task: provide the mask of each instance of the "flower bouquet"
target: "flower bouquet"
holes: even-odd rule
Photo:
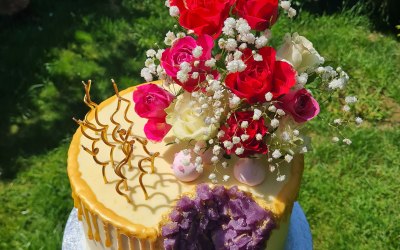
[[[357,101],[356,97],[343,95],[343,90],[349,80],[348,75],[339,67],[323,66],[325,60],[317,51],[309,40],[297,33],[286,34],[281,45],[277,49],[271,46],[272,33],[270,29],[278,19],[278,13],[285,14],[291,19],[297,14],[289,1],[267,0],[263,1],[251,0],[213,0],[205,1],[183,0],[171,0],[166,2],[171,16],[177,19],[180,25],[167,33],[164,42],[167,47],[163,49],[151,49],[147,51],[147,59],[141,73],[147,82],[151,82],[155,78],[162,80],[162,84],[151,83],[139,86],[133,95],[136,113],[141,117],[149,119],[144,128],[147,138],[160,143],[169,132],[174,138],[169,143],[185,143],[185,149],[176,154],[173,166],[177,178],[183,181],[192,181],[201,175],[204,165],[215,166],[209,178],[212,182],[227,181],[231,176],[218,174],[218,167],[228,168],[230,158],[237,158],[234,168],[235,179],[247,185],[254,186],[262,182],[264,169],[275,172],[277,181],[285,181],[285,175],[281,174],[280,168],[283,162],[291,162],[295,154],[303,154],[310,150],[310,141],[304,128],[304,124],[318,116],[321,110],[321,104],[332,99],[336,96],[344,111],[350,114],[351,104]],[[352,120],[337,119],[327,123],[329,126],[339,129]],[[333,137],[333,141],[351,145],[350,138],[342,137]],[[357,117],[353,122],[360,124],[363,120]],[[340,95],[333,94],[339,91]]]

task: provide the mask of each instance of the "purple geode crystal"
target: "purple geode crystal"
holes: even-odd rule
[[[264,249],[271,232],[276,226],[272,213],[263,209],[250,197],[236,187],[237,186],[227,189],[223,186],[216,186],[212,189],[206,184],[197,185],[196,196],[193,200],[186,196],[183,197],[178,201],[176,206],[169,216],[171,221],[162,227],[162,235],[164,238],[164,248],[167,250],[223,250],[227,249],[232,250],[249,250]]]

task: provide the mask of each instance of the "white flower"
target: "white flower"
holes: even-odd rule
[[[253,120],[259,120],[262,114],[262,111],[258,109],[254,109]]]
[[[240,138],[236,136],[233,136],[232,139],[233,144],[237,144],[240,143]]]
[[[243,50],[247,48],[247,44],[246,43],[242,43],[239,47],[240,50]]]
[[[356,117],[355,121],[357,125],[361,125],[363,123],[363,119],[359,117]]]
[[[146,82],[151,82],[153,79],[153,77],[149,68],[143,68],[141,71],[140,75],[144,78]]]
[[[225,39],[221,38],[218,40],[218,46],[222,49],[224,49],[226,45],[226,43],[227,43]]]
[[[332,140],[332,142],[336,143],[339,142],[339,138],[337,137],[333,137]]]
[[[246,20],[242,18],[239,18],[236,22],[236,29],[239,33],[243,35],[244,34],[248,34],[250,32],[251,28]]]
[[[357,102],[358,101],[357,97],[353,96],[348,96],[345,98],[345,102],[348,104],[353,104]]]
[[[227,66],[227,70],[231,73],[240,72],[244,71],[247,66],[246,65],[242,60],[235,60],[228,62]]]
[[[156,58],[160,60],[164,51],[166,51],[164,49],[160,49],[157,51]]]
[[[243,54],[241,51],[237,50],[236,50],[234,54],[234,60],[238,60],[241,59],[241,58]]]
[[[212,151],[214,155],[219,155],[221,150],[221,147],[218,145],[216,145],[213,147],[213,151]]]
[[[201,57],[201,56],[203,53],[203,48],[201,46],[197,46],[193,49],[192,53],[195,58],[197,58]]]
[[[217,163],[219,161],[219,157],[218,156],[215,156],[211,157],[211,162],[213,163]]]
[[[230,178],[230,176],[228,175],[224,175],[223,177],[223,181],[227,182]]]
[[[322,64],[324,60],[314,48],[312,43],[304,37],[299,35],[297,32],[292,35],[286,34],[284,43],[279,49],[277,53],[277,59],[284,60],[292,64],[295,69],[300,73],[313,70],[321,64]]]
[[[294,8],[290,7],[288,11],[288,14],[289,18],[292,18],[296,16],[297,12]]]
[[[276,113],[277,109],[274,105],[270,105],[268,108],[269,111],[274,113],[275,111]]]
[[[240,36],[240,40],[244,42],[246,42],[250,44],[254,44],[256,39],[254,35],[255,34],[249,33],[248,34],[242,35]]]
[[[265,46],[266,46],[266,45],[268,42],[268,38],[266,36],[262,35],[262,36],[256,38],[255,45],[257,49],[259,49]]]
[[[171,6],[169,10],[169,14],[173,17],[179,16],[179,8],[176,6]]]
[[[281,1],[280,5],[281,7],[282,8],[287,11],[288,11],[291,6],[291,2],[289,1]]]
[[[348,105],[344,105],[343,107],[343,111],[348,112],[350,111],[350,106]]]
[[[274,150],[274,152],[272,153],[272,157],[276,159],[280,158],[282,155],[279,149],[278,149]]]
[[[343,138],[343,143],[348,144],[346,145],[351,145],[352,143],[352,141],[350,139],[346,138],[344,140]]]
[[[146,51],[146,56],[150,58],[154,57],[157,53],[154,49],[151,49]]]
[[[286,176],[284,175],[279,175],[276,180],[279,182],[281,182],[285,180],[286,178]]]
[[[239,155],[243,154],[244,150],[244,148],[242,147],[240,147],[236,149],[235,152],[236,155]]]
[[[297,129],[293,130],[293,135],[295,136],[299,136],[300,133],[299,130],[295,130]]]
[[[169,46],[172,45],[173,42],[176,38],[175,34],[173,32],[169,31],[168,31],[164,40],[164,43]]]
[[[276,168],[274,165],[269,165],[269,168],[270,172],[274,172]]]
[[[216,174],[215,173],[211,173],[208,178],[211,180],[215,179],[216,178]]]
[[[196,164],[196,171],[199,173],[203,173],[203,165],[202,164],[198,164],[197,166]]]
[[[246,134],[242,134],[240,138],[241,138],[242,141],[244,141],[248,140],[250,136]]]
[[[248,121],[242,121],[241,125],[240,123],[241,128],[245,129],[245,127],[246,129],[249,125]]]
[[[178,71],[177,75],[177,79],[181,82],[183,83],[187,82],[189,78],[189,74],[185,71],[183,70],[179,70],[181,71]]]
[[[329,88],[333,90],[338,89],[342,89],[344,87],[345,83],[343,79],[341,78],[337,79],[333,79],[328,85]]]
[[[225,46],[224,48],[229,51],[235,51],[237,47],[237,43],[235,39],[229,38],[226,42]]]
[[[201,105],[197,102],[193,107],[189,104],[192,97],[191,97],[190,93],[186,92],[183,94],[178,96],[170,106],[165,110],[167,114],[166,122],[172,126],[171,131],[175,136],[181,140],[188,141],[193,140],[200,141],[204,141],[214,137],[216,134],[219,127],[218,122],[214,124],[206,124],[205,118],[213,116],[213,109],[209,109],[203,110],[200,113],[196,112]]]
[[[276,109],[278,110],[276,111],[279,116],[283,116],[287,113],[285,113],[284,110],[280,109]]]
[[[227,35],[228,36],[234,36],[235,34],[235,33],[234,29],[236,25],[236,20],[234,18],[228,17],[224,22],[224,26],[222,30],[223,34]]]
[[[236,108],[240,102],[240,98],[238,96],[234,95],[233,97],[229,98],[229,104],[231,108]]]
[[[263,57],[259,54],[255,54],[253,57],[254,60],[257,61],[263,61]]]
[[[257,141],[261,141],[263,137],[262,134],[258,133],[256,135],[256,139]]]
[[[279,125],[279,120],[275,118],[271,120],[271,125],[273,128],[277,128]]]
[[[289,163],[292,161],[293,157],[292,155],[286,154],[285,157],[285,161]]]
[[[199,73],[197,72],[193,72],[191,78],[194,79],[198,79],[199,75]]]
[[[224,141],[223,144],[225,148],[229,150],[233,148],[233,143],[229,141]]]
[[[308,152],[308,148],[306,147],[302,147],[300,151],[300,153],[302,153],[303,154]]]
[[[225,134],[226,133],[222,130],[220,130],[217,135],[218,138],[220,138],[224,136]]]
[[[178,32],[176,35],[177,38],[182,38],[186,37],[186,34],[183,32]]]
[[[216,63],[216,59],[212,58],[210,59],[205,62],[205,66],[210,67],[214,67]]]
[[[290,137],[289,133],[285,131],[283,132],[282,132],[281,136],[283,141],[290,141],[291,138]]]
[[[271,101],[273,97],[273,94],[271,92],[267,92],[269,93],[266,93],[265,98],[267,102]]]
[[[340,119],[335,119],[333,122],[335,123],[333,124],[340,125],[342,124],[342,120]]]
[[[222,166],[223,168],[227,168],[228,165],[227,162],[222,162]]]
[[[181,72],[182,71],[187,73],[190,72],[192,70],[192,66],[191,68],[190,63],[186,62],[182,62],[180,65]]]
[[[300,90],[300,89],[304,88],[304,87],[308,80],[308,74],[306,73],[302,73],[296,77],[296,83],[295,88],[296,90]]]

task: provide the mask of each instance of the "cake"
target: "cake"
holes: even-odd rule
[[[205,165],[202,177],[191,182],[181,182],[175,176],[171,167],[175,153],[180,151],[180,145],[166,145],[172,136],[168,134],[162,142],[154,143],[149,140],[146,146],[147,150],[160,153],[154,160],[154,173],[144,175],[143,179],[149,196],[147,200],[140,187],[139,180],[140,171],[137,167],[140,159],[148,154],[141,144],[135,145],[135,153],[132,160],[133,169],[125,168],[129,190],[123,192],[129,196],[130,202],[125,196],[116,194],[116,184],[120,179],[110,164],[104,168],[107,184],[103,179],[101,162],[110,160],[109,155],[110,147],[101,141],[101,135],[82,125],[77,131],[73,137],[68,154],[68,173],[72,189],[74,205],[78,210],[78,216],[84,226],[87,243],[87,249],[93,250],[102,249],[162,249],[161,224],[180,198],[185,195],[191,195],[199,184],[204,183],[216,186],[207,178],[212,168]],[[275,173],[267,172],[265,179],[262,184],[252,187],[239,182],[234,177],[222,184],[227,187],[237,186],[241,190],[250,193],[261,206],[270,210],[277,225],[268,241],[266,249],[283,249],[288,228],[288,224],[291,212],[291,208],[298,194],[303,168],[303,160],[301,156],[296,156],[293,162],[289,166],[282,168],[287,177],[285,181],[279,183],[275,179]],[[137,87],[133,87],[119,92],[119,96],[127,101],[120,101],[121,109],[115,114],[113,119],[121,124],[120,129],[128,130],[130,125],[126,120],[125,116],[134,123],[131,131],[133,136],[146,140],[143,130],[146,120],[135,113],[133,101],[126,102],[132,99],[132,94]],[[113,96],[94,108],[87,116],[86,120],[100,128],[99,124],[109,126],[106,136],[112,141],[111,134],[116,125],[111,122],[111,117],[117,109],[119,97]],[[94,146],[98,149],[99,160],[94,160],[93,155],[84,150],[91,150],[93,140],[89,138],[99,138],[100,142]],[[114,161],[121,161],[124,157],[120,150],[115,150]],[[233,168],[222,168],[225,174],[233,177]],[[97,111],[98,121],[94,118]],[[235,162],[238,158],[229,161]]]
[[[147,82],[119,92],[117,84],[112,80],[115,95],[99,104],[93,102],[90,95],[91,81],[84,83],[85,91],[84,102],[91,109],[82,120],[74,119],[79,127],[72,140],[68,154],[68,172],[75,206],[85,231],[86,249],[94,250],[101,249],[167,249],[230,249],[234,250],[257,249],[279,250],[284,248],[293,205],[298,195],[304,166],[304,154],[312,148],[304,124],[319,115],[320,107],[317,100],[333,99],[334,92],[341,92],[350,78],[341,68],[323,67],[324,60],[314,48],[310,41],[297,33],[286,35],[278,50],[269,45],[272,36],[270,28],[277,20],[279,9],[278,1],[216,0],[202,1],[168,0],[169,13],[180,23],[165,36],[166,49],[151,49],[146,52],[147,59],[141,75]],[[356,98],[338,93],[338,103],[345,103],[342,109],[347,116]],[[293,18],[296,14],[289,1],[280,1],[282,12]],[[335,119],[329,127],[339,129],[351,120]],[[343,144],[352,144],[348,138],[342,138]],[[339,142],[339,137],[334,136],[334,142]]]

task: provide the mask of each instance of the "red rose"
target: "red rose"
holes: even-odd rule
[[[242,112],[236,112],[227,119],[227,123],[221,127],[221,130],[224,131],[224,136],[220,140],[222,144],[225,149],[227,154],[231,154],[233,153],[238,155],[238,157],[243,158],[256,154],[267,154],[268,148],[264,140],[257,140],[257,134],[260,134],[262,139],[267,133],[268,129],[265,125],[265,119],[253,120],[254,111],[244,111]],[[242,128],[241,126],[242,122],[248,122],[248,128]],[[242,148],[245,150],[242,153],[238,154],[236,150]],[[240,138],[240,140],[237,144],[235,141],[234,137]],[[242,134],[244,137],[248,136],[248,138],[242,138]]]
[[[188,29],[193,30],[198,36],[206,34],[210,35],[214,37],[218,37],[221,32],[225,19],[228,18],[230,9],[232,5],[232,0],[201,0],[203,1],[195,0],[170,0],[170,5],[178,7],[180,15],[179,19],[179,23],[184,27]]]
[[[305,88],[297,91],[293,91],[281,97],[277,106],[282,109],[287,113],[291,114],[295,121],[299,123],[302,123],[312,119],[320,113],[320,108],[318,103]]]
[[[251,28],[255,30],[262,31],[272,26],[276,22],[278,15],[278,0],[238,0],[235,9],[235,13],[247,20]]]
[[[271,92],[274,98],[277,98],[282,95],[288,93],[291,87],[295,85],[296,81],[295,77],[297,72],[287,63],[282,61],[276,61],[276,51],[271,47],[264,47],[257,52],[262,56],[263,61],[255,61],[253,57],[251,48],[243,51],[244,54],[242,60],[246,63],[247,67],[243,72],[239,72],[228,74],[225,80],[226,85],[234,94],[252,104],[260,102],[265,102],[265,94]]]

